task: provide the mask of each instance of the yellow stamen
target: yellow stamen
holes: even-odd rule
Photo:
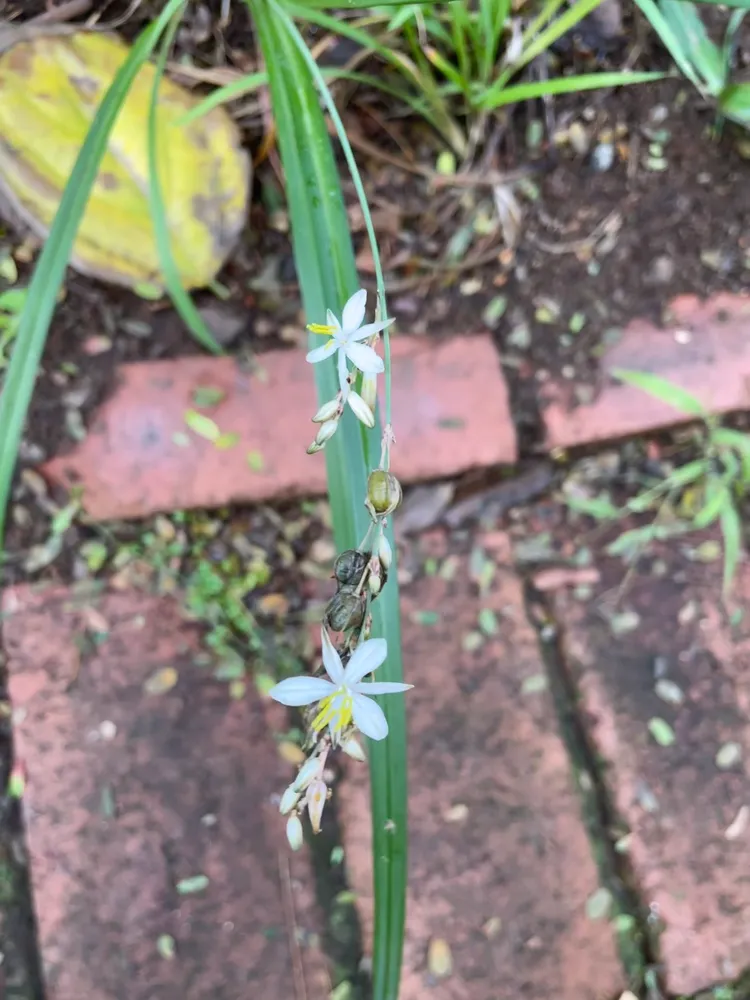
[[[314,334],[325,335],[330,336],[335,333],[335,327],[327,324],[314,324],[307,324],[307,329]]]
[[[353,701],[351,695],[343,695],[338,691],[320,701],[320,710],[312,722],[312,728],[316,731],[320,731],[330,725],[334,732],[341,732],[352,721],[352,707]]]

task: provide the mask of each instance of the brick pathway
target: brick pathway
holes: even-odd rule
[[[601,359],[602,381],[599,392],[590,403],[576,406],[571,384],[557,380],[545,388],[546,406],[543,412],[547,446],[566,448],[656,431],[686,421],[685,415],[636,388],[614,380],[608,381],[606,374],[617,368],[654,373],[697,396],[709,412],[721,413],[750,408],[750,296],[719,294],[704,303],[693,296],[682,296],[671,302],[664,329],[644,320],[633,321]]]
[[[42,947],[51,1000],[207,1000],[255,996],[323,998],[331,988],[314,933],[321,928],[304,856],[290,860],[270,798],[287,777],[266,731],[262,707],[252,695],[236,703],[195,664],[196,634],[180,622],[175,603],[123,593],[78,602],[70,591],[34,593],[6,591],[3,645],[9,657],[20,749],[31,774],[26,804]],[[460,532],[450,553],[437,533],[435,558],[455,557],[452,576],[425,576],[404,592],[404,642],[410,691],[411,879],[402,1000],[508,1000],[522,996],[583,1000],[617,995],[625,984],[575,788],[505,535],[496,532],[480,540],[498,568],[490,590],[480,597]],[[640,892],[664,927],[658,941],[667,989],[688,992],[737,975],[750,955],[750,905],[746,859],[750,822],[750,686],[750,632],[742,625],[732,633],[717,610],[718,574],[714,566],[671,564],[667,576],[636,577],[632,599],[638,627],[614,638],[597,602],[583,603],[563,588],[553,597],[582,695],[582,719],[602,756],[612,800],[631,831],[622,841]],[[84,483],[86,508],[96,518],[139,516],[153,511],[321,492],[325,487],[323,457],[305,458],[314,404],[309,368],[300,352],[278,352],[259,359],[262,371],[249,376],[226,359],[194,359],[122,367],[122,387],[102,410],[82,445],[45,468],[53,480]],[[470,468],[514,462],[517,447],[502,374],[489,337],[466,337],[439,345],[396,338],[397,470],[405,480],[449,476]],[[706,304],[678,298],[666,331],[634,322],[602,364],[655,372],[691,390],[716,412],[748,407],[750,298],[720,295]],[[567,447],[662,428],[683,416],[627,387],[605,380],[596,399],[578,408],[563,382],[551,386],[544,418],[548,448]],[[348,867],[367,928],[371,909],[367,792],[359,767],[341,788]],[[239,442],[224,452],[188,430],[184,417],[200,387],[221,389],[226,396],[203,412]],[[149,679],[164,666],[177,669],[177,684],[164,694],[149,693]],[[602,593],[622,580],[622,565],[603,562]],[[746,565],[737,590],[745,608],[750,600],[750,576]],[[668,746],[654,739],[653,719],[668,722]]]
[[[596,1000],[617,995],[626,985],[616,954],[613,930],[606,918],[591,920],[586,905],[599,885],[570,765],[560,738],[549,692],[535,687],[545,676],[535,634],[526,621],[519,580],[509,564],[507,538],[489,538],[499,569],[490,593],[480,600],[468,578],[467,559],[462,557],[452,581],[427,576],[403,592],[405,673],[416,688],[409,695],[410,873],[405,963],[400,1000],[510,1000],[524,995],[539,1000]],[[368,796],[358,768],[340,790],[348,869],[369,928],[371,924],[372,903]],[[467,634],[476,632],[480,608],[496,616],[499,631],[471,653],[465,650]],[[452,955],[452,973],[441,980],[431,973],[429,954],[446,942]],[[420,624],[426,612],[440,615],[435,624]]]
[[[20,753],[30,773],[25,806],[41,946],[50,1000],[236,1000],[249,997],[323,999],[331,988],[323,961],[314,944],[318,920],[311,902],[310,872],[305,857],[293,856],[280,844],[278,815],[269,801],[288,773],[267,735],[261,708],[254,696],[236,702],[194,662],[196,632],[182,623],[174,601],[124,593],[77,601],[66,590],[33,595],[24,589],[5,592],[3,640],[8,655]],[[155,673],[165,667],[177,670],[176,685],[164,694],[149,694]]]
[[[623,841],[642,895],[662,929],[658,940],[667,989],[674,994],[690,993],[717,981],[735,978],[747,965],[750,954],[750,883],[748,879],[748,846],[750,839],[750,619],[731,630],[719,609],[720,566],[687,562],[674,547],[658,553],[669,561],[665,575],[638,574],[626,596],[624,609],[639,616],[638,624],[618,639],[599,612],[597,599],[584,605],[562,590],[556,595],[557,613],[583,697],[582,710],[605,765],[615,805],[630,831]],[[674,737],[673,745],[660,745],[648,729],[654,718],[666,721]],[[750,607],[750,566],[744,565],[737,587],[737,606]],[[623,566],[609,563],[600,590],[603,594],[619,585]]]
[[[258,356],[256,373],[243,372],[232,359],[202,357],[124,365],[120,369],[120,386],[96,416],[85,440],[68,455],[51,460],[42,470],[47,476],[66,485],[82,484],[86,511],[97,519],[141,517],[157,511],[222,506],[230,503],[320,494],[326,491],[325,455],[306,456],[305,450],[316,434],[311,417],[317,409],[313,373],[301,350],[271,352]],[[464,337],[437,344],[417,339],[394,338],[393,410],[399,445],[394,452],[394,471],[406,482],[450,476],[475,468],[516,462],[516,438],[500,363],[489,336]],[[196,390],[217,390],[222,399],[199,412],[213,421],[222,434],[237,436],[236,444],[225,450],[190,431],[184,415],[196,407]]]

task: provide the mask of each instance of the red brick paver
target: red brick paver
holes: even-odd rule
[[[43,470],[50,478],[66,485],[82,482],[86,512],[99,519],[143,516],[161,510],[220,506],[233,502],[324,493],[326,486],[324,455],[306,456],[305,450],[316,434],[310,418],[317,408],[312,371],[301,350],[260,354],[254,375],[243,371],[231,359],[193,358],[125,365],[120,368],[121,385],[95,418],[86,440],[69,455],[52,460]],[[407,482],[452,475],[475,467],[516,462],[516,438],[499,361],[489,336],[465,336],[438,345],[419,339],[394,338],[393,415],[399,445],[393,452],[394,471]],[[204,411],[224,434],[238,434],[238,442],[224,451],[195,433],[186,425],[185,413],[196,408],[194,393],[202,387],[221,390],[222,401]]]
[[[525,681],[545,674],[534,634],[525,618],[519,581],[507,564],[507,548],[492,593],[481,601],[469,581],[464,557],[452,582],[426,577],[405,591],[403,600],[405,672],[416,688],[408,693],[410,813],[410,881],[401,1000],[514,1000],[525,996],[540,1000],[594,1000],[619,994],[624,985],[608,920],[589,920],[585,908],[598,883],[571,770],[557,728],[549,691],[521,692]],[[351,768],[340,790],[347,868],[358,894],[366,928],[372,928],[372,903],[368,802],[360,768]],[[477,615],[482,607],[495,611],[500,631],[473,653],[461,648],[467,632],[477,629]],[[445,941],[452,956],[452,973],[442,979],[430,974],[428,954],[439,955]],[[440,614],[437,624],[419,624],[428,610]]]
[[[612,369],[619,368],[655,373],[696,395],[710,412],[721,413],[750,407],[750,297],[721,293],[704,303],[694,296],[681,296],[671,304],[668,328],[659,328],[644,320],[636,320],[623,331],[621,338],[602,358],[601,365],[605,377]],[[599,395],[590,404],[574,406],[572,386],[561,381],[551,384],[544,392],[549,403],[543,412],[547,447],[565,448],[652,431],[688,420],[681,412],[633,387],[612,379],[605,382]]]
[[[65,590],[35,596],[25,589],[5,592],[3,637],[9,663],[19,748],[29,774],[25,807],[36,905],[49,1000],[237,1000],[248,997],[325,997],[330,987],[320,954],[306,945],[314,928],[306,858],[289,857],[269,795],[283,786],[286,771],[265,732],[261,707],[252,696],[236,702],[193,661],[196,634],[180,621],[176,602],[126,593],[107,595],[94,603],[79,603]],[[164,694],[149,693],[147,681],[164,666],[178,670],[176,685]],[[193,881],[194,892],[180,894],[179,884],[200,875],[208,879],[204,887]],[[174,958],[165,957],[170,940],[174,942]]]
[[[562,589],[555,598],[568,654],[579,675],[584,718],[608,768],[606,774],[617,809],[631,831],[620,844],[630,860],[641,895],[663,927],[658,944],[667,989],[673,995],[689,994],[708,985],[737,976],[747,966],[750,953],[750,880],[747,873],[750,842],[750,622],[746,619],[732,635],[718,606],[721,585],[718,568],[682,563],[674,549],[663,553],[670,566],[664,577],[637,575],[628,590],[625,610],[637,613],[626,636],[616,638],[593,603],[586,607]],[[649,721],[662,718],[674,733],[673,745],[660,745],[649,732]],[[739,584],[738,603],[747,609],[750,598],[750,573],[745,565]],[[609,566],[603,586],[613,590],[622,578],[622,567]]]

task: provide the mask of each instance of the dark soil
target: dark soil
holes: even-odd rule
[[[713,112],[684,81],[671,81],[524,106],[492,122],[487,137],[495,152],[479,151],[476,187],[448,188],[428,177],[442,148],[436,137],[364,92],[349,93],[345,114],[371,202],[391,292],[389,305],[402,333],[439,337],[491,328],[510,384],[524,458],[539,444],[538,384],[560,375],[576,383],[581,401],[590,397],[601,347],[633,318],[661,319],[674,295],[743,289],[750,255],[750,199],[735,129],[727,127],[716,137]],[[199,349],[170,308],[71,274],[52,326],[24,438],[20,466],[30,468],[71,446],[92,412],[114,388],[118,363],[196,353]],[[239,247],[217,279],[230,292],[226,302],[205,291],[195,298],[228,351],[239,356],[303,342],[303,325],[276,161],[273,157],[257,167],[249,225]],[[178,43],[198,66],[225,65],[245,72],[256,65],[245,5],[233,2],[231,24],[217,28],[220,0],[194,6]],[[528,172],[514,192],[524,212],[515,248],[506,248],[499,230],[480,237],[470,234],[477,216],[493,216],[492,192],[482,179],[487,170]],[[23,553],[49,535],[49,512],[25,480],[18,479],[7,543],[14,579]],[[362,281],[373,288],[365,236],[350,184],[346,184]],[[0,816],[0,859],[19,844],[18,810],[5,799]],[[144,1],[117,29],[131,40],[161,5]],[[74,575],[76,545],[97,533],[77,526],[70,547],[49,574]],[[1,16],[29,18],[47,11],[46,0],[0,4]],[[15,925],[17,948],[28,948],[34,937],[30,914],[21,908]],[[120,18],[131,5],[118,2],[98,4],[102,22]],[[588,150],[576,153],[566,137],[573,122],[582,128]],[[9,736],[0,732],[0,779],[4,788],[10,751]],[[662,54],[648,47],[636,65],[649,69],[662,63]],[[629,53],[626,46],[600,62],[600,68],[621,66]],[[256,129],[245,130],[247,148],[257,150],[261,137]],[[7,233],[3,242],[11,251],[19,245],[17,234]],[[37,997],[33,964],[31,976],[25,997]],[[19,863],[14,876],[22,885],[26,868]],[[406,169],[378,155],[377,150],[406,164]],[[117,535],[120,544],[141,527]],[[246,524],[256,542],[258,524]],[[31,269],[19,263],[23,282]],[[651,169],[662,158],[667,169]],[[201,22],[200,8],[213,16]],[[498,295],[507,300],[501,316]],[[462,229],[468,238],[457,248]]]

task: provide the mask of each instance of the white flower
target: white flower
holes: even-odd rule
[[[308,362],[316,363],[329,357],[338,352],[337,360],[339,381],[344,400],[348,397],[349,390],[347,358],[363,373],[376,374],[384,372],[384,364],[373,348],[362,342],[377,334],[391,324],[392,320],[362,325],[365,315],[367,293],[365,289],[360,289],[345,303],[340,324],[334,313],[327,311],[327,324],[309,324],[308,329],[313,333],[325,335],[330,338],[324,345],[309,352],[306,357]]]
[[[388,735],[388,724],[382,709],[368,696],[403,692],[414,686],[396,682],[363,682],[364,677],[378,668],[386,660],[387,644],[383,638],[365,640],[357,647],[344,669],[341,659],[324,627],[321,631],[323,664],[330,680],[318,677],[302,676],[284,680],[271,689],[270,696],[284,705],[297,707],[320,702],[320,709],[312,724],[318,732],[328,726],[333,743],[337,743],[341,733],[352,721],[359,730],[373,740],[382,740]]]

